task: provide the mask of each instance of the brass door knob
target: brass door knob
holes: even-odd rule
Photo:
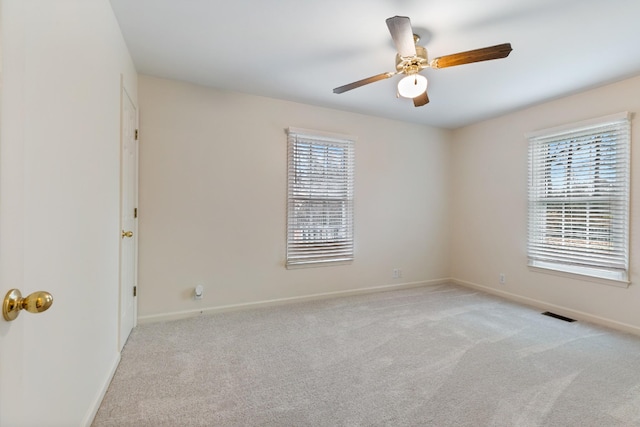
[[[4,319],[8,321],[14,320],[18,317],[20,310],[24,309],[32,313],[39,313],[47,310],[53,304],[53,298],[51,294],[43,291],[39,291],[32,293],[25,298],[22,298],[21,292],[17,289],[12,289],[5,296],[2,309]]]
[[[131,238],[133,235],[133,231],[126,231],[122,230],[122,235],[121,233],[122,238],[126,238],[124,237]]]

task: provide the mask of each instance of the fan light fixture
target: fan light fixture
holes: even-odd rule
[[[427,79],[423,76],[419,74],[413,74],[405,77],[400,80],[397,87],[399,95],[405,98],[414,98],[422,94],[426,91],[427,87]]]
[[[415,107],[420,107],[429,103],[429,98],[427,92],[427,79],[417,73],[427,68],[438,69],[508,57],[512,49],[510,42],[498,45],[461,52],[434,58],[429,61],[426,48],[416,45],[419,39],[413,31],[409,17],[403,16],[394,16],[387,19],[386,23],[397,51],[394,71],[382,73],[347,84],[333,89],[334,94],[339,94],[401,74],[405,76],[397,85],[397,97],[412,98]]]

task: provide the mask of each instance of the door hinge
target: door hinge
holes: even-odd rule
[[[138,216],[138,208],[134,208],[134,218],[137,218]]]
[[[135,140],[138,140],[138,136],[139,132],[138,129],[135,129]]]
[[[136,297],[137,295],[137,286],[134,286],[133,289],[133,296]]]

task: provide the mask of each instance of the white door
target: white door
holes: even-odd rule
[[[24,100],[18,85],[4,85],[6,71],[3,70],[0,92],[2,119],[0,126],[0,216],[0,298],[4,298],[7,291],[12,287],[25,291],[23,235],[24,231],[24,199],[21,189],[24,184],[24,150],[17,144],[10,144],[5,141],[20,141],[24,131],[22,113],[24,109]],[[27,412],[25,379],[29,374],[25,372],[25,367],[29,362],[29,341],[35,337],[33,331],[41,321],[36,318],[31,319],[23,314],[16,321],[6,322],[0,316],[0,426],[17,425],[21,422],[17,415]],[[4,38],[6,33],[12,30],[18,35],[22,35],[22,22],[18,19],[2,22],[2,46],[5,50]],[[15,54],[19,61],[25,60],[19,51]],[[10,10],[16,17],[21,18],[19,6],[17,12]],[[4,0],[0,4],[3,14],[6,13]],[[7,98],[13,99],[12,105],[7,105]],[[18,71],[18,81],[23,70],[22,66]],[[2,56],[14,53],[2,51]],[[7,123],[16,124],[7,127]]]
[[[123,348],[130,333],[136,322],[136,281],[137,213],[137,111],[127,92],[123,86],[122,93],[122,113],[121,117],[122,125],[121,148],[121,220],[122,230],[120,250],[120,320],[119,343],[120,351]]]
[[[34,291],[25,287],[24,254],[22,233],[24,233],[23,198],[20,189],[23,184],[24,153],[16,144],[12,145],[3,142],[0,146],[0,192],[1,196],[0,214],[0,298],[4,298],[7,291],[11,288],[17,288],[23,291]],[[34,332],[48,319],[31,318],[23,314],[16,321],[6,322],[0,316],[0,426],[20,425],[18,415],[28,410],[27,406],[28,402],[23,397],[27,392],[24,380],[30,374],[24,371],[29,361],[30,340],[37,336]],[[1,141],[17,136],[15,128],[12,135],[7,135],[6,127],[2,123]],[[19,110],[4,112],[3,118],[8,119],[15,118],[19,120]],[[22,105],[14,104],[14,108],[20,109]],[[56,291],[46,287],[51,293]],[[42,313],[43,317],[50,313]],[[9,182],[7,178],[15,180]],[[12,161],[6,161],[10,157]]]
[[[119,76],[123,73],[134,94],[135,75],[108,2],[79,0],[50,1],[34,0],[0,0],[0,300],[13,287],[25,294],[41,290],[50,292],[55,302],[45,313],[33,314],[24,311],[12,323],[0,319],[0,427],[30,427],[89,426],[119,360],[119,252],[124,239],[119,238],[122,228],[120,201],[122,119],[119,114],[124,102]]]

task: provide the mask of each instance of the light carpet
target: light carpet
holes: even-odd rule
[[[640,426],[640,341],[638,337],[579,322],[569,323],[542,315],[537,310],[455,285],[440,285],[208,315],[184,320],[141,325],[132,332],[113,380],[94,421],[93,426],[546,426]]]

